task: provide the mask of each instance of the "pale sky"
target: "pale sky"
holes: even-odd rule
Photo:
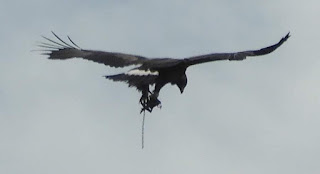
[[[318,52],[320,44],[319,2],[315,0],[306,1],[274,0],[267,1],[169,0],[156,1],[150,0],[124,1],[112,0],[90,2],[54,0],[1,1],[0,9],[1,28],[0,89],[0,173],[7,174],[88,174],[117,173],[148,174],[177,173],[192,174],[196,173],[243,174],[302,174],[320,174],[319,162],[320,158],[320,58]],[[182,96],[177,87],[169,85],[163,88],[159,96],[163,107],[146,116],[145,135],[145,148],[141,150],[141,120],[139,101],[140,95],[134,88],[129,88],[123,83],[117,83],[104,79],[103,76],[123,72],[129,69],[115,69],[99,64],[79,59],[62,61],[49,59],[32,50],[37,49],[37,41],[43,41],[41,35],[52,37],[51,30],[65,39],[68,34],[81,48],[130,53],[154,58],[159,57],[181,58],[216,52],[230,52],[261,48],[276,43],[290,31],[292,36],[289,40],[273,53],[262,57],[252,57],[240,62],[221,61],[195,66],[188,69],[188,84]]]

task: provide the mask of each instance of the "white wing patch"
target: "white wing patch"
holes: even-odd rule
[[[151,71],[148,69],[149,70],[134,69],[132,70],[131,70],[125,73],[127,75],[132,75],[141,76],[156,75],[156,76],[160,74],[159,73],[158,71]]]

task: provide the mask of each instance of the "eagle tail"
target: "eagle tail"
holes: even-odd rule
[[[112,75],[104,76],[104,77],[111,80],[116,81],[128,81],[128,80],[125,74],[123,73],[121,74]]]
[[[147,86],[151,85],[155,83],[155,80],[157,76],[151,76],[153,75],[147,76],[131,75],[125,74],[127,73],[123,73],[121,74],[120,74],[104,76],[105,78],[118,82],[124,82],[128,84],[130,88],[131,87],[135,87],[139,90],[141,91]]]

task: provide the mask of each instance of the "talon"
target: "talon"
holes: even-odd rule
[[[152,108],[151,108],[146,105],[141,109],[140,114],[146,110],[151,113],[152,112]]]
[[[140,99],[140,103],[142,106],[142,108],[140,112],[141,113],[147,110],[147,111],[151,113],[154,107],[162,108],[161,101],[157,98],[158,96],[157,94],[151,93],[149,90],[147,95],[142,95]],[[150,92],[150,96],[149,94]]]

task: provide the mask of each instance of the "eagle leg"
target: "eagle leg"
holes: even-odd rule
[[[148,95],[142,94],[142,95],[139,101],[142,106],[144,106],[148,101]]]
[[[149,98],[149,94],[152,94],[149,89],[149,86],[144,86],[141,88],[137,88],[141,90],[142,94],[142,95],[139,101],[142,106],[143,106],[148,102]]]
[[[143,86],[143,88],[140,88],[141,92],[142,92],[142,96],[141,96],[140,100],[139,100],[142,107],[140,114],[141,112],[147,111],[151,113],[154,107],[156,107],[156,106],[160,108],[163,106],[161,106],[161,102],[158,98],[159,94],[159,89],[154,91],[153,93],[149,91],[149,86]]]
[[[150,95],[151,93],[148,86],[146,86],[141,90],[142,94],[142,95],[139,101],[142,107],[142,108],[140,112],[140,113],[144,112],[146,110],[150,112],[151,114],[152,110],[152,108],[151,110],[148,106],[149,99],[150,97],[149,93]]]
[[[151,113],[154,107],[159,106],[157,107],[161,108],[161,102],[157,97],[156,95],[152,94],[151,94],[148,100],[144,103],[142,105],[143,109],[142,107],[141,113],[146,110],[150,112]]]

